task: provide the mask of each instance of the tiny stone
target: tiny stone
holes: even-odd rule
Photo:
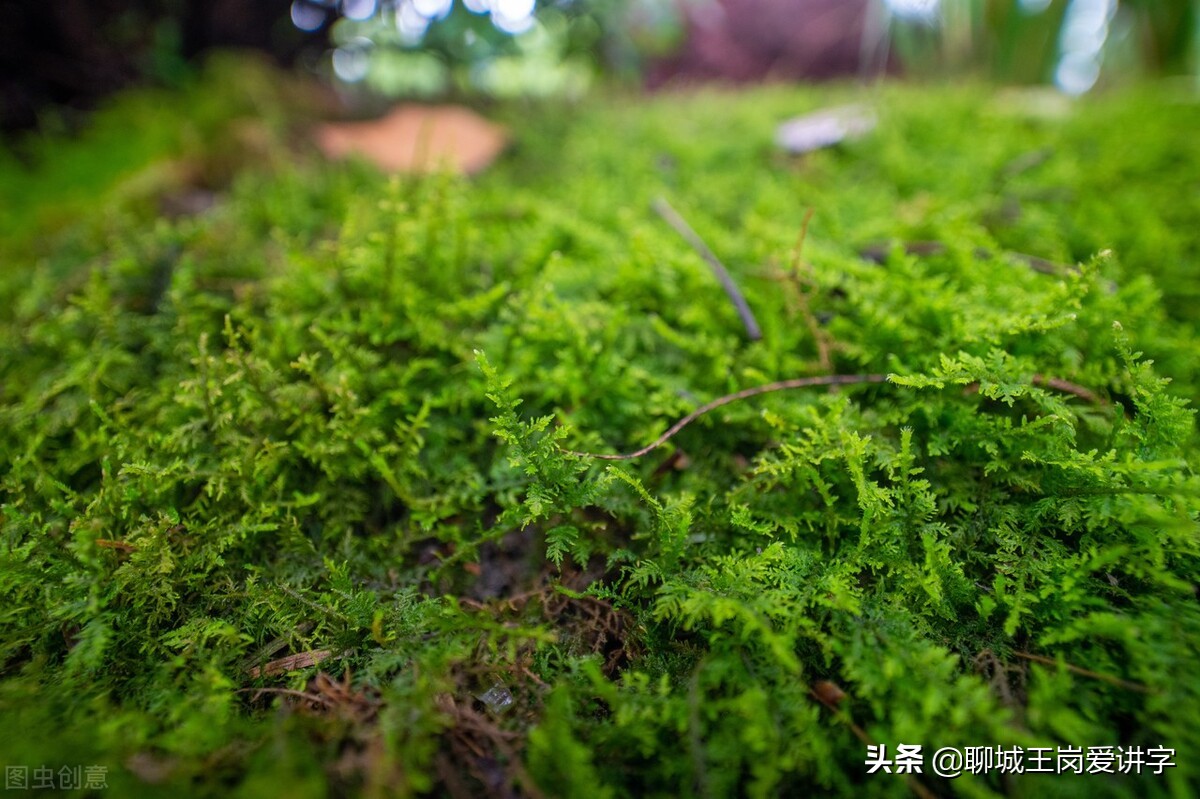
[[[504,712],[513,705],[514,699],[507,687],[500,683],[496,683],[485,692],[475,697],[484,704],[492,713],[500,713]]]
[[[863,106],[849,105],[820,111],[791,119],[779,125],[776,132],[776,143],[788,153],[800,154],[835,145],[847,139],[861,137],[875,128],[876,120],[873,112]]]

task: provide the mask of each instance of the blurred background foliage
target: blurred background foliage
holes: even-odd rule
[[[1068,93],[1079,94],[1100,83],[1161,76],[1198,76],[1199,0],[265,0],[251,4],[227,0],[65,0],[35,4],[0,0],[0,98],[5,130],[61,125],[73,107],[89,108],[96,99],[131,83],[177,84],[186,79],[192,60],[211,48],[238,46],[265,50],[277,60],[323,75],[351,97],[578,96],[597,82],[655,86],[709,80],[755,82],[767,79],[798,80],[900,73],[918,78],[979,77],[1016,84],[1055,84]]]
[[[294,0],[292,14],[298,25],[312,31],[328,24],[332,46],[324,61],[328,74],[345,85],[361,83],[389,96],[479,92],[494,95],[577,95],[596,77],[654,84],[693,79],[750,80],[819,78],[901,72],[915,77],[972,76],[1019,84],[1054,83],[1071,95],[1090,90],[1102,76],[1114,80],[1163,75],[1196,75],[1199,17],[1195,0],[906,0],[508,0],[320,0]]]

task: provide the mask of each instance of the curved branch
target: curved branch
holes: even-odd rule
[[[776,391],[808,387],[871,383],[881,383],[887,381],[887,376],[880,374],[867,374],[863,375],[833,375],[817,376],[780,381],[754,387],[720,397],[701,406],[678,421],[654,442],[634,452],[622,454],[609,454],[593,453],[565,450],[567,454],[596,459],[609,460],[626,460],[640,457],[658,448],[695,420],[713,410],[736,401]]]
[[[762,339],[761,330],[744,296],[726,268],[704,241],[669,203],[665,198],[659,197],[652,204],[653,209],[678,233],[686,240],[708,265],[733,304],[745,328],[747,336],[752,342]]]
[[[848,375],[823,375],[779,381],[749,388],[717,398],[697,408],[674,424],[654,442],[636,451],[620,454],[594,453],[563,449],[566,454],[600,460],[629,460],[643,456],[660,447],[698,418],[718,408],[737,401],[772,392],[809,387],[859,384],[882,383],[887,381],[887,376],[880,374],[852,374]],[[1037,374],[1032,377],[1033,384],[1070,394],[1093,404],[1105,406],[1104,400],[1085,387],[1057,378]]]
[[[1031,381],[1036,385],[1052,389],[1059,392],[1073,395],[1091,404],[1105,406],[1106,402],[1089,389],[1062,379],[1035,374]]]

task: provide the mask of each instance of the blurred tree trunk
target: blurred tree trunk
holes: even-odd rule
[[[1159,74],[1183,74],[1200,69],[1200,65],[1193,63],[1197,25],[1200,20],[1200,4],[1195,0],[1127,0],[1127,5],[1135,12],[1140,34],[1140,49],[1144,63],[1151,72]]]
[[[266,51],[284,63],[293,58],[307,38],[289,23],[289,0],[57,0],[50,1],[0,0],[0,129],[9,131],[37,125],[39,109],[48,104],[82,109],[93,106],[97,100],[125,86],[140,82],[168,82],[179,77],[186,61],[214,47],[247,47]]]
[[[1070,0],[1052,0],[1048,7],[1036,14],[1022,10],[1020,3],[1013,0],[987,0],[983,33],[985,39],[983,47],[988,56],[992,77],[1003,82],[1034,84],[1051,81],[1059,55],[1058,37]]]
[[[651,87],[677,81],[709,81],[754,82],[765,80],[824,79],[860,73],[862,41],[870,0],[715,0],[704,3],[679,3],[686,30],[686,40],[677,53],[651,63],[645,76]]]

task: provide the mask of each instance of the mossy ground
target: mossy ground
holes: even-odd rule
[[[987,90],[886,87],[870,94],[881,124],[868,138],[797,159],[771,144],[779,119],[861,95],[848,87],[599,99],[568,109],[506,108],[515,149],[484,177],[389,180],[362,164],[326,165],[297,143],[281,105],[254,128],[231,118],[267,103],[221,72],[179,96],[126,101],[103,116],[99,133],[50,146],[31,169],[4,165],[1,197],[22,207],[6,227],[0,294],[0,453],[4,454],[0,638],[4,765],[106,765],[109,795],[776,796],[810,789],[836,795],[1191,795],[1200,783],[1200,609],[1196,589],[1200,487],[1194,467],[1200,243],[1200,103],[1177,87],[1097,97],[1049,114],[1039,100]],[[893,746],[1166,746],[1178,752],[1165,775],[932,777],[866,776],[864,737]],[[780,392],[720,407],[642,459],[610,463],[563,453],[635,450],[704,401],[770,381],[829,373],[890,375],[889,382]],[[764,332],[752,343],[706,265],[649,207],[665,195],[731,268]],[[199,215],[160,216],[164,184],[145,174],[214,185],[217,202]],[[266,166],[246,169],[227,149],[250,139]],[[111,127],[144,144],[111,159]],[[1076,267],[1045,275],[1014,252]],[[496,686],[512,694],[507,709],[477,699]],[[901,245],[919,240],[941,247],[910,255]],[[798,256],[796,242],[808,208],[814,217]],[[860,255],[883,241],[882,265]]]

